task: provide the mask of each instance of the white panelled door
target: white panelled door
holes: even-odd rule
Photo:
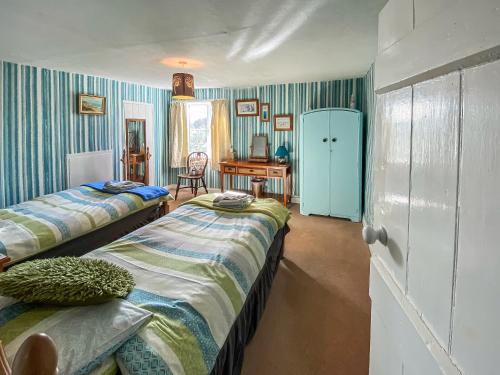
[[[454,270],[458,164],[460,101],[460,72],[450,74],[414,86],[411,175],[410,209],[408,259],[408,296],[433,332],[442,347],[448,349],[449,340]]]
[[[371,246],[372,253],[370,283],[370,295],[372,299],[372,324],[370,370],[371,375],[416,374],[498,374],[500,367],[498,352],[500,345],[500,247],[497,234],[500,219],[500,60],[437,78],[379,96],[377,106],[374,159],[374,227],[384,226],[387,232],[387,247],[379,241]],[[375,238],[383,238],[379,232],[365,228],[364,237],[371,244]]]
[[[458,256],[457,261],[455,303],[451,353],[465,374],[498,374],[500,370],[500,358],[498,354],[500,346],[500,246],[498,238],[500,218],[500,61],[464,71],[463,85],[463,120],[462,165],[460,177]]]
[[[388,234],[387,247],[378,242],[371,247],[374,253],[380,257],[403,291],[406,287],[406,266],[408,231],[409,184],[410,168],[412,105],[412,88],[408,87],[382,95],[377,98],[376,140],[374,156],[374,207],[375,211],[374,220],[375,226],[384,226]]]

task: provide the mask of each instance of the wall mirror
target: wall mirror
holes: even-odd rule
[[[267,162],[269,159],[269,152],[268,139],[267,135],[254,135],[252,138],[252,143],[250,147],[250,154],[249,161],[260,162]]]
[[[149,181],[149,160],[151,156],[149,152],[149,148],[146,143],[146,123],[145,119],[125,119],[125,146],[123,151],[122,160],[124,167],[124,173],[125,179],[136,182],[141,182],[147,185]]]

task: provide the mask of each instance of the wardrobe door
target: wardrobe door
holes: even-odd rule
[[[303,115],[303,122],[301,128],[301,178],[301,213],[306,215],[312,214],[329,215],[329,210],[330,188],[329,183],[330,141],[329,126],[330,111],[317,111]]]
[[[353,221],[360,221],[361,217],[361,193],[360,184],[362,163],[361,162],[361,113],[347,110],[335,110],[331,112],[330,121],[331,162],[330,177],[331,196],[330,199],[330,216],[349,218]]]

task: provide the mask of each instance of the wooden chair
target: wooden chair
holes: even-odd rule
[[[208,192],[206,185],[204,176],[206,167],[208,163],[208,155],[203,152],[194,152],[189,154],[187,160],[187,166],[188,174],[179,174],[177,177],[177,186],[175,195],[175,199],[177,199],[177,196],[180,189],[190,188],[192,193],[196,198],[200,180],[207,194]],[[189,180],[189,186],[181,186],[182,179]]]

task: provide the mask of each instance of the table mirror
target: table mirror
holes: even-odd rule
[[[269,152],[268,139],[267,135],[253,135],[252,139],[252,143],[250,147],[250,154],[249,161],[260,162],[267,162],[269,159]]]

